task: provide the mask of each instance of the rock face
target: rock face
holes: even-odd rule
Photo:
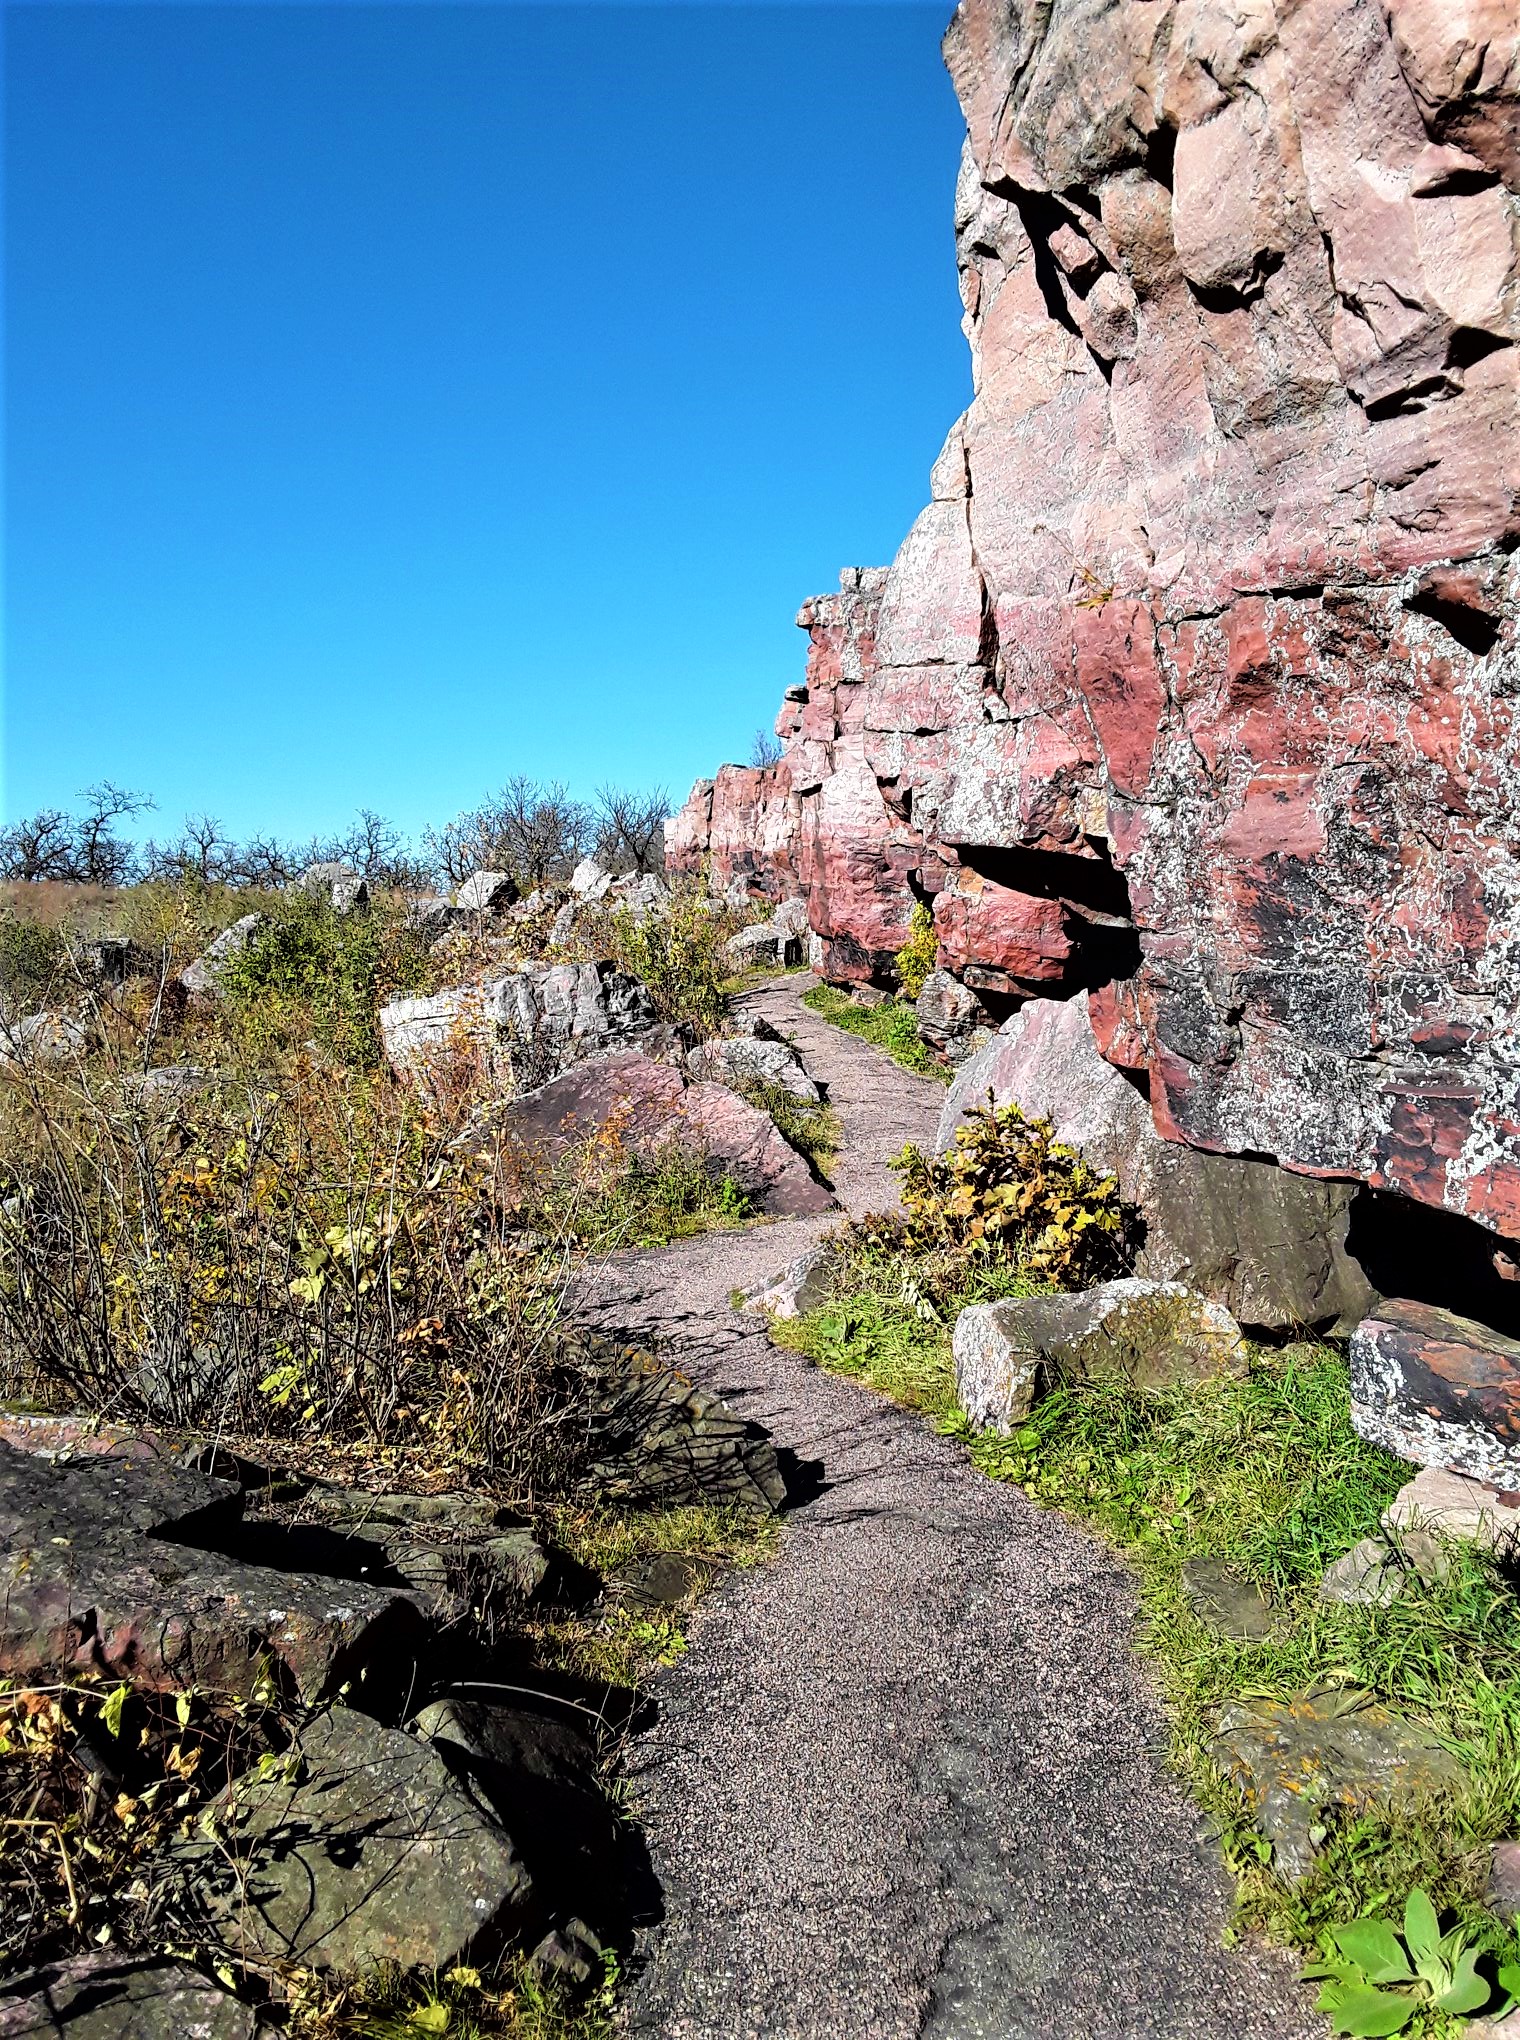
[[[1124,1199],[1140,1212],[1144,1230],[1135,1271],[1158,1280],[1183,1282],[1226,1305],[1244,1323],[1274,1327],[1355,1320],[1373,1300],[1368,1283],[1344,1250],[1352,1186],[1314,1181],[1255,1160],[1202,1153],[1161,1138],[1141,1090],[1098,1054],[1085,994],[1067,1001],[1030,1000],[957,1074],[942,1112],[937,1145],[946,1150],[965,1111],[988,1102],[1015,1103],[1031,1118],[1048,1118],[1058,1138],[1077,1148],[1096,1169],[1117,1176]]]
[[[933,901],[941,964],[988,1003],[1091,989],[1101,1052],[1148,1077],[1155,1126],[1173,1141],[1381,1187],[1520,1236],[1520,1035],[1517,667],[1520,271],[1514,222],[1520,170],[1520,16],[1497,0],[1218,0],[962,0],[944,47],[968,127],[955,219],[976,394],[931,475],[931,498],[887,574],[850,572],[841,593],[806,607],[810,668],[779,721],[792,837],[753,855],[797,870],[830,978],[884,977],[914,895]]]
[[[506,1084],[536,1083],[585,1056],[616,1046],[651,1028],[656,1018],[646,988],[607,963],[556,965],[521,971],[476,985],[461,985],[431,996],[395,1000],[380,1010],[379,1023],[385,1053],[396,1073],[428,1087],[445,1082],[461,1058],[473,1072]]]

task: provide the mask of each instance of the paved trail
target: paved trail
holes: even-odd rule
[[[607,1324],[662,1337],[687,1369],[815,1469],[817,1493],[791,1514],[778,1558],[756,1572],[729,1576],[694,1619],[689,1654],[656,1684],[659,1723],[631,1752],[631,1782],[667,1915],[640,1948],[627,2023],[640,2040],[1197,2040],[1306,2040],[1323,2032],[1285,1956],[1222,1949],[1227,1881],[1191,1803],[1161,1767],[1161,1713],[1131,1646],[1136,1597],[1127,1570],[1082,1530],[974,1473],[960,1450],[906,1413],[771,1346],[761,1326],[733,1315],[727,1297],[781,1267],[828,1224],[801,1220],[622,1257],[602,1280],[600,1314]],[[884,1207],[895,1194],[882,1160],[910,1138],[930,1144],[943,1092],[802,1008],[796,981],[779,980],[749,1000],[795,1039],[844,1121],[835,1187],[849,1212]]]

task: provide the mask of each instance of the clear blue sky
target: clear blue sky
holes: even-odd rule
[[[15,5],[7,8],[7,388],[5,813],[61,802],[104,775],[157,796],[156,827],[208,810],[235,830],[318,831],[372,805],[409,828],[454,814],[508,774],[685,787],[747,747],[802,666],[795,607],[849,565],[886,563],[925,496],[928,466],[969,391],[950,217],[962,124],[937,49],[950,4],[441,5],[413,5]]]

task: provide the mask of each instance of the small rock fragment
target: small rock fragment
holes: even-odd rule
[[[1197,1557],[1182,1564],[1180,1579],[1183,1592],[1199,1621],[1225,1637],[1238,1641],[1263,1641],[1271,1634],[1275,1616],[1270,1602],[1253,1582],[1240,1578],[1222,1561]]]

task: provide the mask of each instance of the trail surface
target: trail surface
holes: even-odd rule
[[[961,1450],[912,1416],[770,1344],[761,1323],[734,1315],[727,1299],[785,1265],[830,1223],[808,1219],[621,1256],[603,1278],[595,1313],[608,1325],[661,1340],[683,1367],[773,1434],[815,1476],[771,1564],[727,1578],[694,1618],[688,1655],[657,1682],[658,1722],[631,1750],[631,1784],[666,1913],[638,1950],[627,2025],[642,2040],[1195,2040],[1305,2040],[1322,2032],[1285,1956],[1222,1947],[1228,1883],[1193,1805],[1161,1766],[1164,1720],[1131,1644],[1137,1603],[1129,1572],[1085,1531],[975,1473]],[[803,1008],[797,980],[777,980],[748,999],[794,1039],[844,1123],[834,1187],[850,1213],[892,1205],[896,1189],[883,1161],[909,1138],[930,1145],[944,1092]]]

